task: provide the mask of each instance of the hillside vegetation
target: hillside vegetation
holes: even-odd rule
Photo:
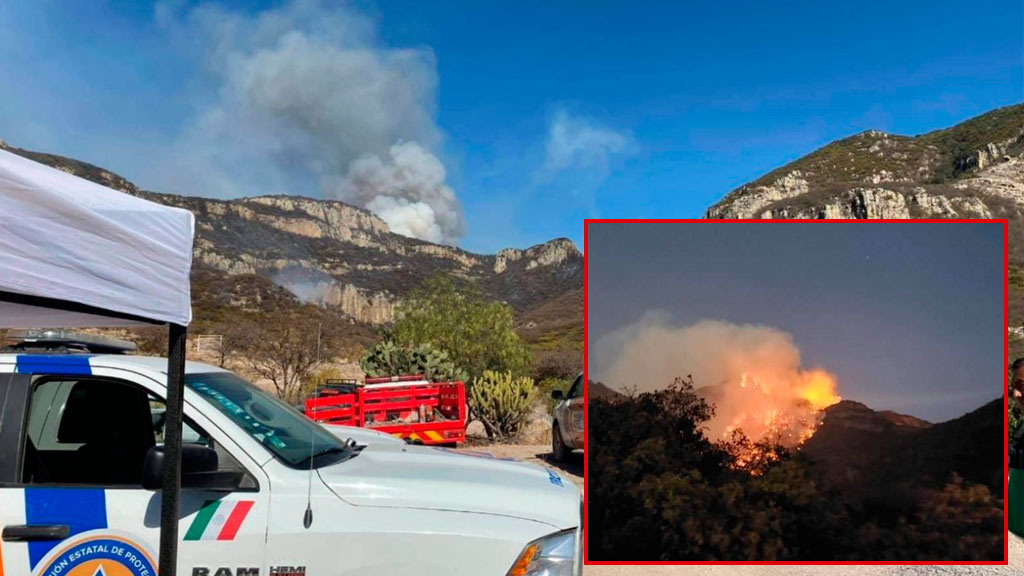
[[[759,445],[765,457],[753,468],[738,461],[729,445],[746,442],[742,437],[727,443],[710,443],[702,429],[714,410],[694,390],[691,382],[678,380],[674,385],[657,392],[591,400],[588,418],[589,531],[590,559],[607,561],[654,560],[950,561],[1002,560],[1004,529],[1001,490],[964,479],[955,470],[971,470],[987,482],[1002,474],[1002,461],[991,462],[987,452],[971,463],[959,461],[968,442],[1001,448],[1001,427],[992,438],[988,407],[949,424],[915,429],[925,434],[937,428],[934,446],[960,435],[959,446],[947,454],[937,448],[914,452],[917,464],[930,475],[927,480],[892,474],[893,463],[907,453],[882,447],[864,448],[865,438],[838,439],[846,454],[859,449],[873,449],[872,458],[835,457],[823,460],[802,450],[794,454],[770,443]],[[861,415],[890,433],[900,419],[873,413]],[[843,436],[843,425],[831,431],[828,416],[817,435]],[[862,489],[853,492],[842,482],[852,470]]]

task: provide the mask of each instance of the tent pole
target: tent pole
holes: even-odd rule
[[[185,352],[186,340],[186,327],[170,323],[169,328],[166,413],[164,439],[164,461],[161,511],[159,564],[158,573],[167,576],[175,576],[176,572],[180,478],[181,445]]]

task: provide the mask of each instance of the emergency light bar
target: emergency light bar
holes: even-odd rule
[[[133,353],[137,351],[137,345],[132,342],[98,335],[62,330],[10,330],[6,338],[7,342],[1,351],[8,352],[74,353],[92,353],[115,354]]]

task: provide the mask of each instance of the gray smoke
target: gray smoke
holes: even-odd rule
[[[726,438],[735,428],[743,429],[754,441],[781,432],[790,443],[795,444],[809,437],[816,425],[819,411],[839,401],[834,376],[824,370],[802,368],[801,355],[790,334],[768,326],[704,320],[688,326],[676,326],[666,313],[650,312],[636,322],[621,328],[601,339],[595,345],[591,371],[597,380],[617,389],[632,388],[645,392],[664,388],[677,377],[692,375],[697,388],[706,387],[716,408],[715,418],[709,423],[711,438]]]
[[[377,38],[373,21],[349,6],[312,0],[298,0],[252,16],[204,4],[180,16],[166,6],[157,15],[181,45],[198,48],[208,67],[212,98],[182,142],[190,175],[201,179],[204,192],[224,196],[244,193],[295,193],[297,183],[313,181],[324,197],[346,201],[378,213],[398,233],[437,242],[456,243],[464,228],[460,205],[453,190],[445,183],[446,169],[433,151],[441,145],[441,134],[434,121],[437,78],[434,54],[429,48],[395,48],[383,46]]]
[[[400,142],[390,147],[386,161],[375,155],[364,155],[352,161],[345,179],[338,184],[338,195],[367,208],[382,217],[396,233],[436,242],[453,243],[464,227],[454,191],[445,183],[446,171],[441,162],[416,142]]]
[[[740,325],[714,320],[706,320],[687,326],[676,326],[666,313],[650,311],[637,321],[621,328],[600,340],[596,346],[596,373],[603,382],[613,387],[636,386],[640,392],[662,389],[676,377],[693,376],[698,386],[716,385],[729,381],[739,381],[743,373],[755,372],[778,380],[793,374],[800,368],[800,353],[789,334],[770,327],[758,325]]]
[[[289,266],[279,270],[272,275],[272,282],[288,290],[304,303],[323,305],[327,302],[329,297],[336,289],[336,282],[330,275],[319,269],[302,266]]]

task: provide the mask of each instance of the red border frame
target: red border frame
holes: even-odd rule
[[[903,220],[884,219],[878,220],[793,220],[773,219],[751,220],[677,219],[584,219],[584,255],[588,253],[587,242],[588,224],[635,223],[682,223],[705,224],[742,223],[750,224],[771,223],[803,224],[854,223],[868,225],[875,223],[931,223],[935,224],[954,223],[997,223],[1003,225],[1004,247],[1004,317],[1003,321],[1004,361],[998,377],[1004,382],[1004,431],[1003,436],[1004,478],[1008,476],[1008,395],[1006,380],[1006,372],[1008,364],[1008,219],[959,219],[941,220],[937,219]],[[588,542],[587,517],[588,513],[587,488],[587,476],[588,458],[584,456],[584,565],[796,565],[1008,565],[1008,485],[1004,483],[1004,557],[1002,561],[963,562],[959,561],[917,561],[897,562],[875,561],[640,561],[590,561],[588,555]],[[589,269],[586,257],[584,263],[584,391],[585,407],[589,406],[588,376],[587,372],[588,334],[588,284]],[[584,409],[584,426],[587,426],[588,408]]]

